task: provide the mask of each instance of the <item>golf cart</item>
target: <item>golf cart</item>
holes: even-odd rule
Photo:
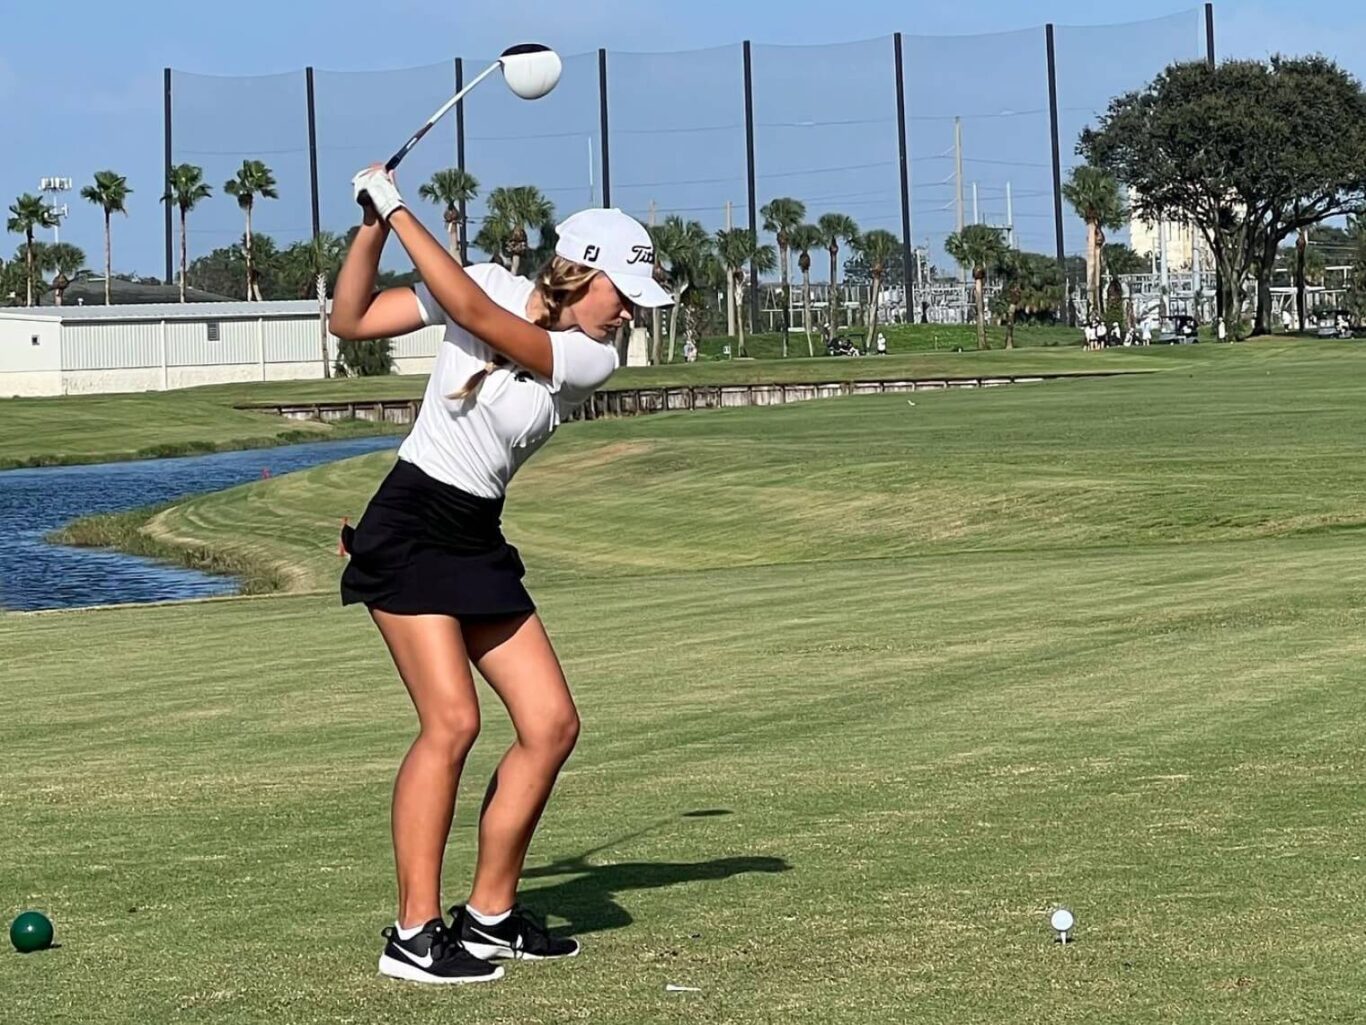
[[[1193,316],[1186,314],[1177,314],[1170,317],[1170,328],[1164,327],[1155,340],[1165,344],[1194,344],[1199,342],[1199,324]]]
[[[826,350],[828,356],[860,356],[864,353],[848,336],[840,335],[827,343]]]
[[[1353,317],[1350,311],[1343,309],[1323,309],[1312,312],[1318,326],[1313,330],[1318,338],[1350,338],[1354,337]]]

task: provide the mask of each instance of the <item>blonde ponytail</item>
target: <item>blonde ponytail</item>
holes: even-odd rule
[[[541,297],[545,311],[535,322],[538,326],[550,331],[557,325],[564,310],[578,301],[587,293],[593,279],[599,272],[593,268],[575,263],[556,255],[536,279],[535,290]],[[474,396],[487,376],[495,370],[509,364],[508,359],[500,354],[471,376],[461,388],[447,396],[448,399],[459,400]]]

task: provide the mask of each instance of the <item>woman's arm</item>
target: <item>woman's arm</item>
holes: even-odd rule
[[[433,296],[453,321],[520,366],[545,378],[550,378],[553,371],[553,351],[547,331],[502,308],[484,292],[410,211],[400,206],[390,216],[389,225],[409,254],[416,269]]]
[[[414,331],[425,326],[412,289],[395,287],[376,294],[374,288],[379,261],[389,230],[368,208],[364,220],[350,248],[335,287],[329,329],[339,339],[367,339],[393,337]]]

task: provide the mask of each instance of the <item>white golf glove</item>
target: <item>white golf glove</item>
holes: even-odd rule
[[[364,206],[367,200],[382,220],[387,222],[394,212],[405,205],[391,174],[380,168],[368,168],[353,176],[353,185],[355,197],[358,203]]]

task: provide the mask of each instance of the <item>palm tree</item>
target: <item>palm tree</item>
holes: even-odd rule
[[[523,257],[529,249],[528,231],[533,228],[540,228],[554,220],[554,206],[535,186],[496,187],[488,197],[489,217],[500,223],[507,230],[502,247],[509,260],[511,273],[517,274]]]
[[[790,232],[789,243],[799,254],[798,265],[803,277],[804,324],[809,356],[814,356],[811,328],[810,276],[811,260],[810,251],[823,244],[823,234],[816,225],[802,224]]]
[[[11,215],[7,222],[7,231],[25,236],[26,288],[26,306],[33,306],[35,269],[34,233],[36,229],[54,227],[57,221],[52,209],[42,198],[24,193],[8,208]]]
[[[855,221],[847,215],[836,213],[821,215],[816,224],[821,233],[823,245],[828,249],[830,256],[830,278],[829,327],[831,338],[838,327],[838,256],[841,242],[852,243],[858,238],[859,230]]]
[[[988,269],[998,267],[1007,247],[1001,229],[983,225],[968,225],[960,232],[952,234],[945,241],[945,251],[963,267],[971,270],[974,280],[979,349],[989,349],[986,333],[985,285]]]
[[[55,243],[44,248],[42,259],[46,267],[56,272],[52,285],[55,295],[55,305],[62,306],[64,293],[76,276],[80,274],[86,263],[86,254],[81,248],[69,243]]]
[[[179,210],[180,226],[180,273],[179,278],[180,302],[186,302],[187,248],[187,215],[200,201],[211,196],[213,190],[203,179],[202,168],[189,164],[180,164],[171,169],[168,179],[166,191],[162,198],[163,203],[174,203]]]
[[[253,261],[252,240],[252,215],[256,196],[274,199],[279,197],[272,171],[260,160],[244,160],[235,177],[224,184],[224,191],[237,199],[239,207],[245,214],[245,257],[247,284],[247,300],[262,299]]]
[[[327,298],[329,282],[335,282],[345,258],[347,246],[344,238],[328,231],[321,231],[302,246],[307,268],[313,278],[318,301],[321,355],[325,379],[331,376],[328,346]]]
[[[105,257],[105,305],[111,304],[112,255],[111,250],[111,216],[114,212],[127,214],[124,203],[133,190],[129,188],[125,177],[109,170],[95,172],[94,185],[83,187],[79,196],[101,207],[104,215]]]
[[[882,281],[888,265],[900,251],[901,245],[900,240],[890,232],[879,229],[862,234],[853,244],[866,263],[871,277],[871,296],[868,332],[865,350],[870,352],[877,333],[877,315]]]
[[[764,219],[763,229],[774,234],[778,248],[781,285],[784,305],[784,319],[790,306],[789,280],[791,232],[804,222],[806,211],[805,205],[797,199],[784,197],[772,200],[759,210]],[[787,357],[787,335],[784,331],[782,356]]]
[[[508,266],[505,262],[505,251],[511,231],[511,227],[490,213],[484,219],[478,232],[472,241],[475,247],[488,255],[490,261],[501,266]]]
[[[1026,276],[1029,272],[1028,261],[1025,255],[1012,247],[1006,247],[993,270],[998,275],[1001,285],[1001,292],[998,298],[996,310],[1005,327],[1005,346],[1007,350],[1013,349],[1015,323],[1017,314],[1023,301]]]
[[[713,239],[701,223],[695,220],[687,221],[676,215],[669,215],[662,224],[650,229],[656,248],[656,268],[667,265],[667,283],[674,301],[670,314],[668,362],[674,361],[678,321],[686,292],[704,279],[704,262],[714,251]],[[659,362],[659,354],[655,353],[655,362]]]
[[[737,310],[738,354],[741,358],[747,356],[744,331],[743,304],[743,288],[745,281],[745,267],[752,267],[756,274],[776,269],[777,259],[773,246],[759,245],[755,233],[747,229],[722,229],[716,233],[718,253],[734,284],[734,300]],[[751,284],[757,288],[757,281]]]
[[[1077,214],[1087,224],[1087,258],[1088,294],[1093,316],[1103,316],[1101,256],[1105,242],[1104,230],[1117,230],[1123,226],[1126,213],[1117,180],[1105,170],[1087,164],[1073,168],[1068,182],[1063,185],[1062,192]]]
[[[421,185],[418,191],[419,197],[444,207],[443,217],[448,232],[450,253],[458,263],[461,258],[461,242],[464,231],[463,209],[478,195],[479,183],[473,175],[461,168],[448,168],[436,171],[429,182]]]

